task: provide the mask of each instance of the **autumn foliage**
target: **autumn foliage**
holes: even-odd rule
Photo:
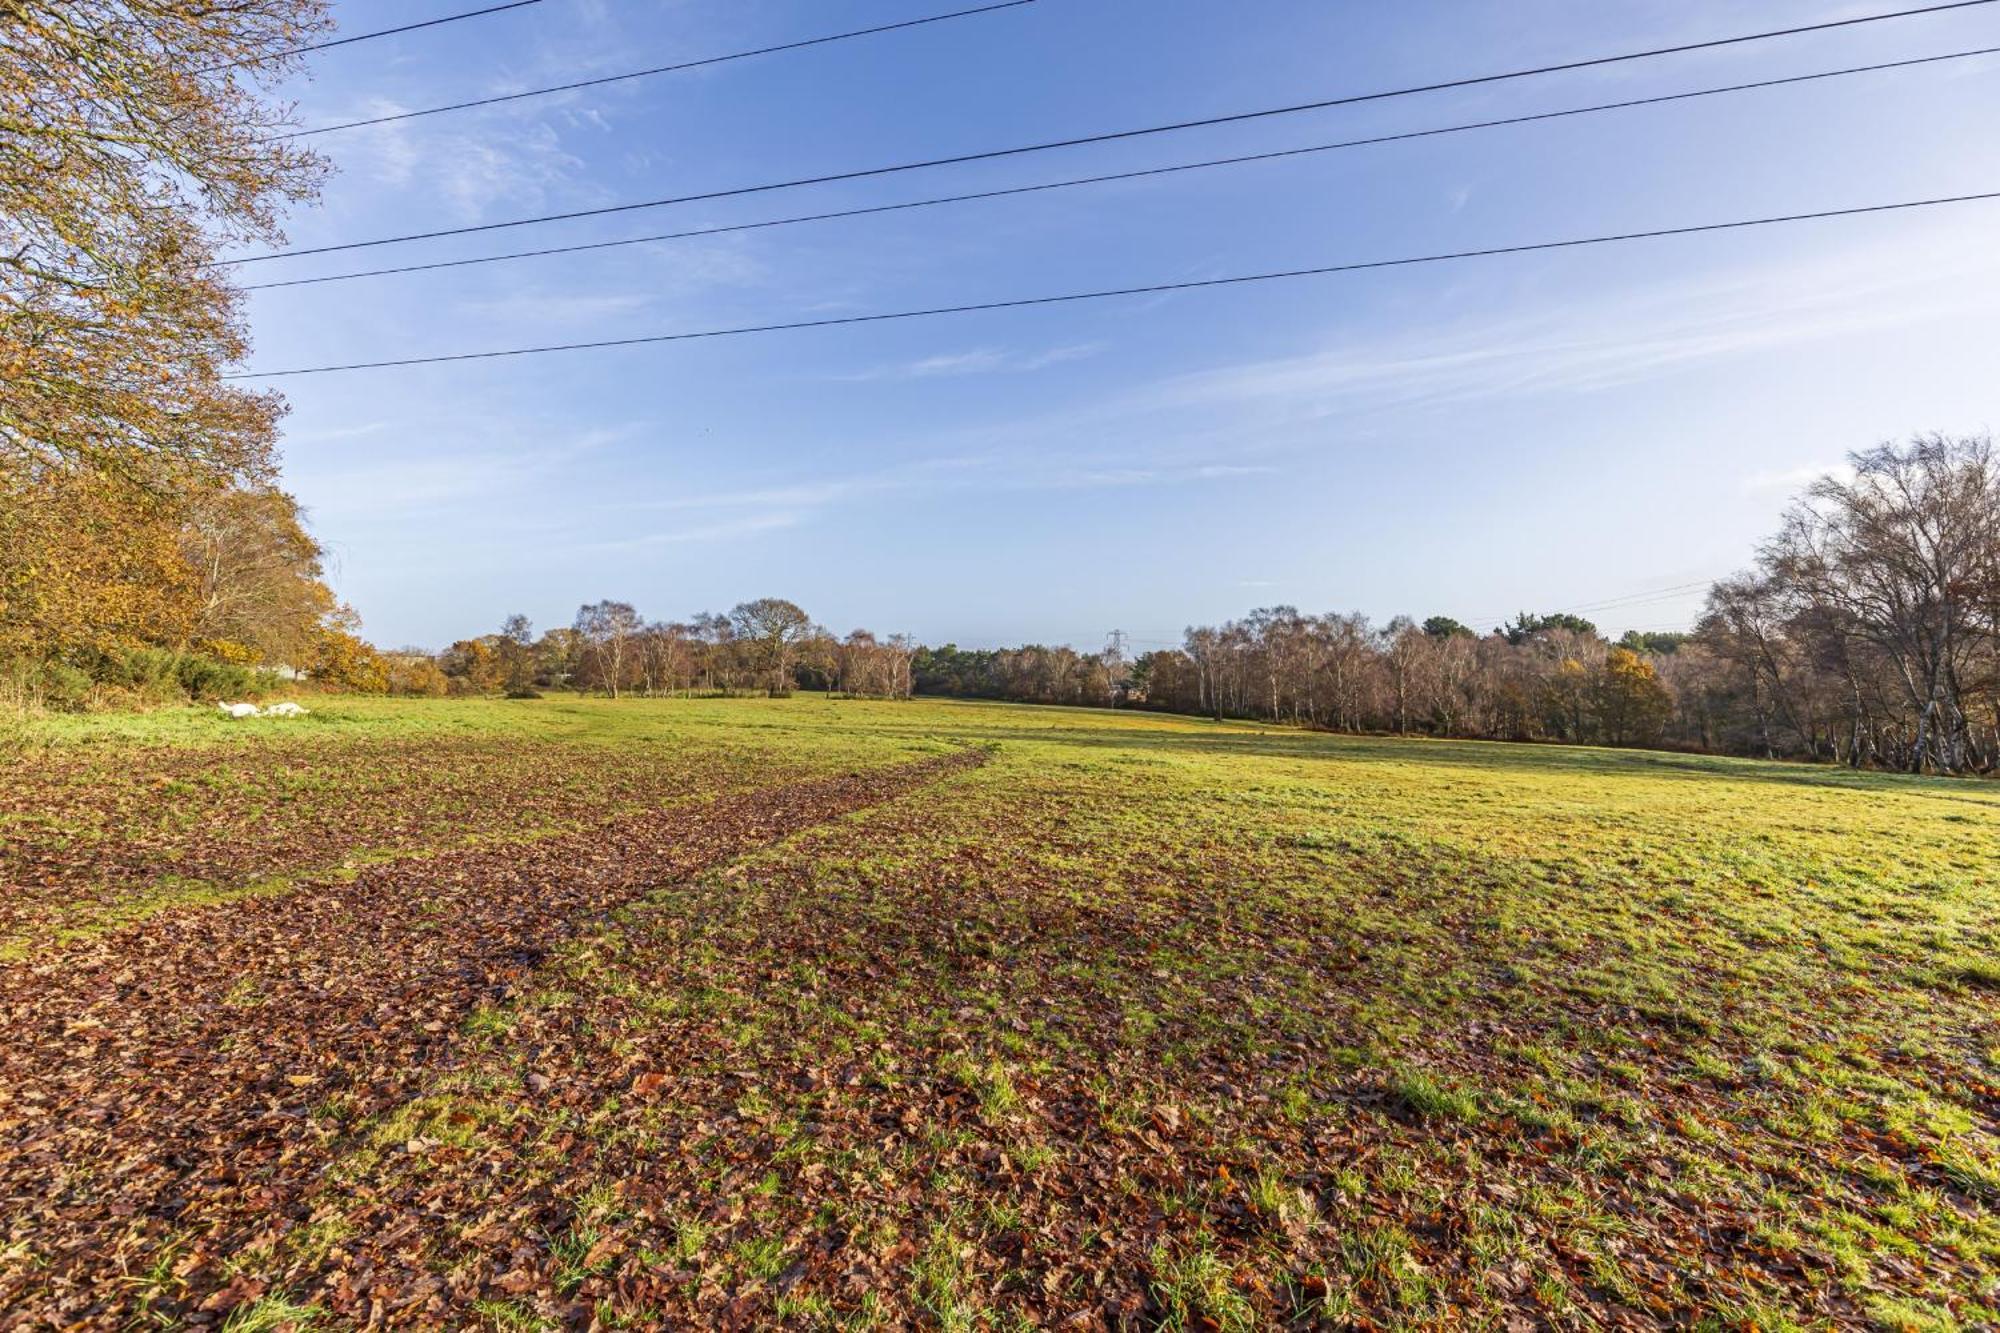
[[[225,376],[249,349],[239,293],[215,258],[225,245],[278,242],[280,210],[315,195],[325,163],[280,137],[289,110],[266,94],[297,63],[291,50],[327,25],[322,0],[244,0],[224,6],[169,0],[59,0],[0,6],[0,468],[0,659],[9,693],[22,702],[75,703],[156,671],[133,666],[148,653],[240,666],[333,664],[343,682],[368,689],[382,673],[364,666],[321,576],[321,550],[302,525],[295,502],[273,484],[280,398],[239,388]],[[168,673],[179,687],[206,670],[183,663]]]

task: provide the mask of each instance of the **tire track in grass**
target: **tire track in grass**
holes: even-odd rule
[[[0,970],[0,1329],[125,1327],[136,1315],[201,1327],[264,1292],[257,1275],[230,1262],[287,1230],[302,1192],[321,1176],[340,1117],[374,1114],[411,1096],[455,1060],[457,1030],[475,1008],[513,995],[547,951],[641,893],[986,761],[984,750],[967,750],[903,765],[796,784],[626,819],[572,836],[379,865],[314,891],[167,914],[73,950]]]
[[[0,963],[29,956],[48,942],[114,930],[164,907],[217,901],[261,882],[323,878],[371,862],[578,831],[624,816],[840,770],[805,767],[821,755],[758,754],[710,745],[674,745],[637,730],[625,745],[550,737],[525,729],[543,717],[516,715],[522,727],[512,738],[439,736],[395,738],[245,736],[237,746],[115,746],[0,755]]]

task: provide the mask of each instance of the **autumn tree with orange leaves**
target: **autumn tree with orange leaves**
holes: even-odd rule
[[[329,28],[324,0],[0,0],[0,656],[76,660],[77,654],[262,641],[298,659],[333,601],[319,582],[318,547],[297,528],[295,505],[273,486],[280,397],[235,386],[225,375],[249,351],[240,293],[216,258],[225,246],[280,243],[282,211],[316,196],[326,164],[283,137],[291,109],[270,93],[297,65],[298,49]],[[253,623],[263,608],[284,622]]]
[[[0,0],[0,380],[0,452],[14,466],[84,465],[128,474],[148,484],[186,484],[188,469],[213,476],[261,476],[269,471],[280,399],[230,386],[221,375],[248,350],[239,293],[213,261],[222,244],[281,241],[280,211],[315,196],[325,168],[321,158],[280,138],[290,110],[265,93],[297,60],[288,53],[327,25],[323,0],[238,0],[226,5],[177,0]]]

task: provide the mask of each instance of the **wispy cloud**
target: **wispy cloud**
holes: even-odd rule
[[[591,294],[572,292],[548,292],[520,291],[500,297],[463,302],[461,308],[467,313],[485,320],[501,320],[540,324],[591,324],[649,309],[656,299],[648,293]]]
[[[896,381],[998,373],[1027,373],[1088,358],[1101,351],[1101,344],[1090,343],[1056,347],[1037,352],[1025,352],[988,348],[934,355],[910,361],[880,366],[852,373],[832,376],[836,380],[849,382]]]
[[[315,429],[301,432],[286,432],[285,439],[288,444],[303,444],[334,443],[377,435],[389,429],[393,423],[387,420],[378,420],[346,426]]]
[[[431,441],[422,453],[405,449],[323,470],[310,458],[293,462],[287,472],[303,492],[311,495],[316,510],[341,516],[348,525],[362,519],[404,523],[414,515],[458,509],[470,503],[520,492],[574,466],[581,460],[629,440],[645,428],[636,423],[564,434],[556,429],[535,435],[518,422],[467,420],[455,423],[469,437],[490,441],[485,447],[456,451],[436,442],[438,434],[426,426],[411,427],[407,438]]]
[[[451,219],[463,222],[484,221],[497,210],[524,211],[545,206],[560,191],[565,201],[599,197],[602,191],[586,186],[584,162],[563,147],[557,130],[545,124],[525,124],[502,136],[454,123],[449,127],[422,120],[365,127],[339,135],[338,158],[346,173],[402,195],[428,194],[438,199]],[[336,119],[391,115],[409,109],[400,103],[373,99],[352,107]]]
[[[617,504],[614,509],[648,511],[691,511],[773,507],[806,510],[879,495],[926,489],[943,489],[969,483],[985,465],[981,459],[958,457],[933,457],[889,468],[787,483],[780,485],[677,495]]]
[[[1239,464],[1131,465],[1066,457],[992,455],[984,457],[951,456],[925,459],[891,468],[814,479],[765,488],[749,488],[620,503],[612,511],[689,512],[757,509],[782,513],[797,521],[814,512],[882,497],[929,493],[1099,489],[1157,486],[1231,480],[1270,474],[1273,468]]]
[[[733,540],[795,526],[803,520],[798,512],[780,510],[721,522],[684,528],[647,532],[628,537],[586,544],[578,549],[599,552],[626,552],[681,544]]]
[[[1546,275],[1527,275],[1536,295],[1525,315],[1414,319],[1389,333],[1341,334],[1309,352],[1167,376],[1054,406],[965,423],[929,437],[931,443],[972,458],[1052,455],[1080,437],[1094,441],[1101,462],[1080,470],[1094,484],[1148,484],[1162,468],[1184,478],[1227,475],[1215,469],[1289,467],[1302,448],[1324,449],[1330,422],[1348,444],[1362,444],[1407,427],[1409,407],[1586,393],[1647,382],[1703,366],[1761,369],[1763,355],[1842,336],[1858,345],[1905,327],[1973,328],[2000,296],[2000,258],[1976,217],[1894,227],[1869,237],[1833,231],[1828,243],[1683,279],[1576,284],[1581,296],[1554,301]]]
[[[1843,461],[1834,462],[1808,463],[1793,467],[1761,470],[1744,476],[1739,484],[1742,492],[1748,495],[1795,494],[1821,478],[1829,475],[1843,480],[1853,477],[1852,466]]]
[[[1988,245],[1959,244],[1956,237],[1925,245],[1906,232],[1891,239],[1845,246],[1811,257],[1684,282],[1659,283],[1518,317],[1407,330],[1395,338],[1345,339],[1312,353],[1224,367],[1163,382],[1151,391],[1154,407],[1254,404],[1265,410],[1317,415],[1330,410],[1605,390],[1630,384],[1688,367],[1845,335],[1876,333],[1987,307],[2000,291],[2000,256]]]

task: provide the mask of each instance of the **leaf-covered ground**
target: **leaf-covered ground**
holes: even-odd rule
[[[2000,1302],[2000,789],[1651,754],[1341,739],[1177,720],[987,706],[797,701],[620,703],[610,724],[693,776],[666,808],[468,851],[443,807],[419,821],[423,854],[229,903],[168,904],[0,968],[0,1325],[314,1327],[1477,1327],[1985,1328]],[[423,709],[502,706],[403,704],[311,744],[422,747]],[[528,755],[576,743],[512,719],[490,725]],[[199,744],[219,768],[254,769],[260,741]],[[17,765],[77,763],[71,737]]]
[[[421,714],[366,700],[322,704],[307,719],[238,721],[207,713],[92,719],[49,719],[0,753],[0,957],[144,915],[165,904],[216,901],[249,892],[282,891],[303,875],[341,873],[387,858],[568,831],[616,815],[807,775],[868,752],[851,745],[786,746],[769,728],[718,729],[712,706],[692,705],[676,716],[608,711],[586,703],[429,703]]]

